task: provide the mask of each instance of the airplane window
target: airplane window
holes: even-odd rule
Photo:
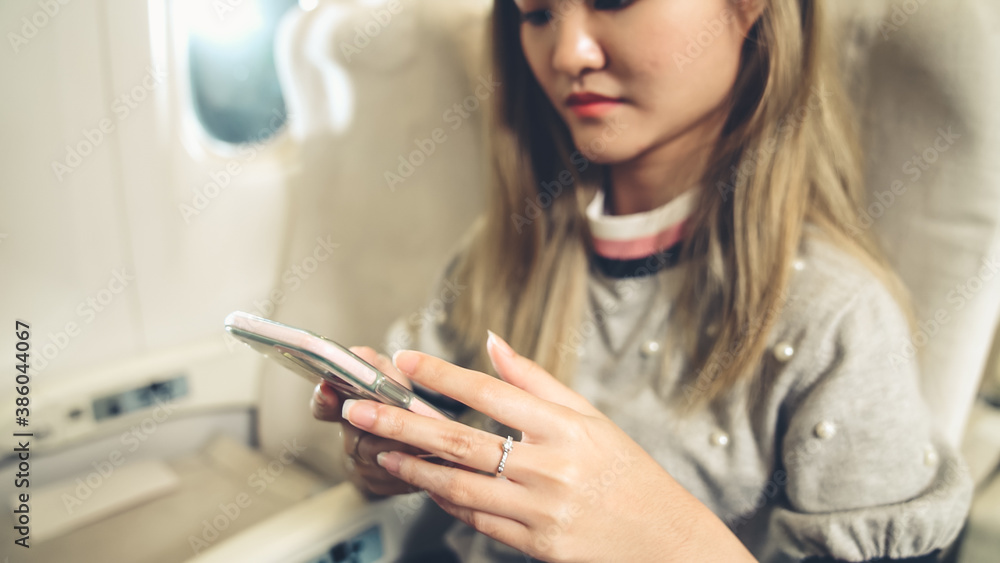
[[[274,64],[274,42],[277,25],[287,10],[296,4],[297,0],[216,0],[210,3],[199,0],[174,0],[181,3],[178,13],[186,36],[193,110],[206,133],[217,140],[235,144],[261,141],[277,133],[286,121],[286,110]]]

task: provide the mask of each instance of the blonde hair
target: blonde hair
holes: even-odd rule
[[[852,124],[853,115],[841,86],[837,55],[832,49],[820,0],[769,0],[745,41],[727,123],[710,159],[697,206],[689,222],[681,255],[690,268],[678,302],[684,324],[699,330],[681,331],[693,335],[685,344],[691,355],[696,393],[688,398],[689,406],[710,402],[756,371],[764,353],[768,335],[783,306],[791,268],[807,222],[817,225],[825,236],[866,264],[905,305],[905,293],[868,234],[853,229],[854,211],[863,199],[860,150]],[[489,190],[487,207],[451,275],[469,288],[456,300],[446,328],[458,344],[458,361],[477,370],[492,371],[484,346],[486,328],[495,331],[562,381],[570,383],[575,370],[586,296],[590,237],[583,209],[601,187],[605,167],[582,159],[559,115],[551,107],[527,64],[519,40],[519,15],[512,1],[496,1],[491,18],[491,63],[500,85],[488,113]],[[555,196],[543,190],[540,183],[568,175],[573,181]],[[705,334],[708,325],[716,326],[713,337]]]

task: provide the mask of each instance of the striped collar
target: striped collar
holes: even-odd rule
[[[651,274],[675,264],[684,232],[684,225],[694,207],[697,189],[691,189],[658,208],[644,212],[621,216],[607,215],[605,211],[605,194],[600,189],[585,210],[591,233],[596,263],[604,274],[615,278],[639,277]]]

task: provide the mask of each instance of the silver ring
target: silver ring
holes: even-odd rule
[[[513,440],[512,436],[508,436],[506,440],[502,446],[503,450],[496,474],[497,477],[501,477],[504,470],[507,459],[510,452],[512,448]]]

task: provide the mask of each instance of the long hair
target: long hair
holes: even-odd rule
[[[689,268],[677,302],[688,339],[685,343],[691,362],[688,406],[708,403],[756,372],[766,348],[767,338],[784,305],[792,266],[807,224],[813,224],[831,241],[860,260],[895,294],[905,309],[905,292],[867,233],[854,228],[854,213],[863,200],[861,157],[850,107],[840,81],[838,61],[819,0],[769,0],[745,40],[726,123],[709,161],[696,207],[688,223],[681,253]],[[532,74],[519,43],[519,15],[512,1],[495,1],[490,24],[490,63],[500,85],[487,111],[489,174],[488,208],[476,224],[461,259],[451,274],[468,288],[456,301],[446,327],[458,343],[458,361],[480,371],[492,371],[484,346],[486,329],[496,332],[563,382],[570,383],[577,364],[576,348],[599,319],[584,319],[590,238],[583,208],[601,188],[605,167],[592,162],[574,145],[570,133]]]

